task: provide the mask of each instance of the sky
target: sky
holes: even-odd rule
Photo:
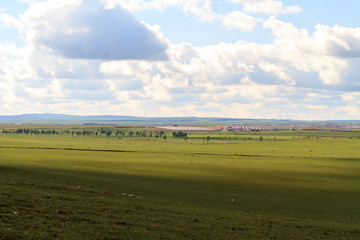
[[[360,48],[360,0],[337,1],[307,0],[99,0],[0,0],[0,115],[10,115],[32,113],[54,113],[84,115],[120,115],[148,117],[214,117],[309,120],[358,120],[360,116]]]

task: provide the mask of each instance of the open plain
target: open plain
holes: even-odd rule
[[[317,132],[258,132],[250,133],[192,132],[185,138],[173,138],[170,131],[165,133],[167,137],[143,137],[129,136],[129,129],[125,129],[122,137],[111,135],[78,135],[65,132],[57,135],[35,134],[0,134],[0,239],[209,239],[360,239],[360,144],[359,133]],[[150,131],[141,129],[135,131]]]

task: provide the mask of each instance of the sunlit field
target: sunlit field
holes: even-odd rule
[[[173,138],[170,132],[166,132],[166,137],[134,137],[109,135],[94,136],[65,134],[54,135],[36,134],[0,134],[0,239],[191,239],[360,239],[360,141],[358,133],[323,133],[297,132],[219,133],[203,132],[189,133],[187,138]]]

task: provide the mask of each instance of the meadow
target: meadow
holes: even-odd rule
[[[359,133],[305,132],[216,133],[206,132],[188,133],[188,139],[173,138],[169,131],[166,137],[135,137],[111,135],[78,135],[69,133],[56,135],[36,134],[0,134],[0,239],[201,239],[360,239],[360,144]],[[84,131],[85,126],[72,126]],[[138,127],[134,132],[145,131]],[[95,126],[86,129],[101,129]]]

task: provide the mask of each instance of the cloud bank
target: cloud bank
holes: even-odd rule
[[[2,14],[0,21],[17,28],[22,34],[26,44],[23,48],[11,43],[0,43],[0,114],[43,112],[82,114],[114,114],[144,116],[200,116],[249,117],[311,119],[352,119],[360,117],[360,82],[359,78],[360,56],[360,29],[340,26],[315,25],[313,33],[289,23],[278,19],[277,14],[301,12],[296,6],[285,7],[280,1],[256,1],[236,0],[244,9],[222,14],[212,12],[212,0],[180,1],[129,1],[103,0],[101,4],[91,1],[49,1],[31,3],[31,7],[19,18]],[[221,27],[249,32],[254,30],[271,32],[273,38],[266,44],[242,40],[199,47],[187,42],[176,44],[165,38],[159,27],[140,22],[134,18],[133,12],[149,10],[158,14],[169,6],[178,8],[200,21],[213,21]],[[262,13],[273,15],[260,19],[253,15],[256,11],[249,8],[255,4],[273,4],[271,10]]]

